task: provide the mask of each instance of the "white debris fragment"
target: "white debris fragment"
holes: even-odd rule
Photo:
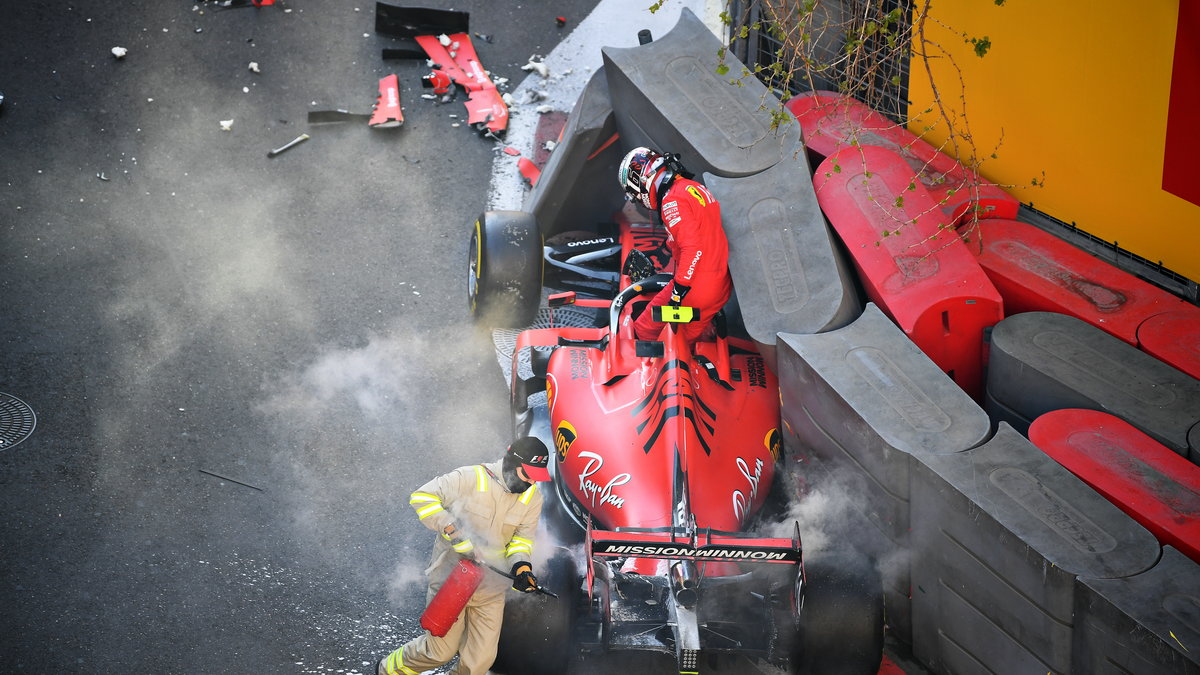
[[[256,62],[253,61],[248,63],[248,69],[252,72],[256,73],[260,73],[260,65]]]
[[[249,93],[249,88],[245,86],[242,89],[243,93]]]
[[[112,48],[111,52],[117,59],[121,59],[126,56],[128,49],[119,46]]]
[[[219,123],[222,131],[231,131],[232,126],[234,122],[233,118],[228,120],[221,120]]]
[[[541,61],[535,61],[533,57],[531,57],[528,63],[520,68],[523,70],[528,71],[536,71],[542,78],[549,78],[549,68]]]
[[[452,43],[450,39],[446,34],[442,34],[438,36],[439,43],[443,46],[448,46]]]
[[[494,84],[498,87],[505,86],[509,82],[509,78],[501,77],[492,78]],[[491,75],[489,70],[489,76]]]
[[[536,112],[540,114],[545,114],[553,111],[553,107],[549,105],[541,105],[536,108]]]
[[[505,92],[501,97],[505,104],[510,108],[514,106],[514,99],[511,93]]]
[[[458,128],[462,125],[459,125],[461,124],[456,122],[451,124],[452,128]]]
[[[424,99],[429,100],[437,100],[438,96],[431,94],[423,94],[420,96]]]
[[[556,148],[558,142],[551,140],[547,140],[543,145],[544,149],[551,152]]]

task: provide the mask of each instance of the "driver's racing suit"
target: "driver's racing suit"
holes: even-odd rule
[[[650,307],[675,303],[694,308],[699,312],[700,320],[681,325],[680,331],[689,342],[697,339],[728,300],[733,289],[728,267],[728,242],[721,223],[720,205],[706,187],[695,181],[680,176],[675,178],[661,200],[659,212],[668,233],[668,243],[674,263],[673,282],[656,295],[634,323],[634,335],[641,340],[656,340],[665,326],[652,320]]]
[[[411,494],[410,502],[424,526],[439,533],[452,523],[473,542],[476,555],[497,568],[508,569],[518,562],[531,560],[535,532],[542,507],[542,497],[537,487],[531,486],[522,493],[508,493],[501,478],[502,461],[489,464],[461,467],[428,482]],[[413,675],[441,666],[459,654],[459,661],[451,675],[485,675],[496,657],[506,592],[512,581],[488,570],[482,582],[453,626],[443,638],[436,637],[427,631],[390,654],[382,663],[386,675]],[[430,564],[426,571],[428,579],[427,603],[432,599],[461,557],[447,540],[439,535],[435,540]]]

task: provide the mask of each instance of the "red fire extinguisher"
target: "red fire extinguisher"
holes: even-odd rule
[[[459,615],[482,581],[484,572],[481,566],[469,560],[461,559],[430,602],[421,617],[420,625],[436,637],[444,637],[457,620]]]

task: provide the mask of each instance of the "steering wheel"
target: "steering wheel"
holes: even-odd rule
[[[622,289],[613,300],[610,307],[610,335],[616,335],[622,310],[629,301],[643,294],[654,294],[660,291],[673,281],[673,275],[668,273],[659,273],[633,283]]]

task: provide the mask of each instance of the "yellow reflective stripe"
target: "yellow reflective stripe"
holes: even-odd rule
[[[413,492],[410,497],[410,504],[434,502],[440,502],[440,498],[434,494],[419,492]]]
[[[469,540],[463,540],[458,543],[453,545],[452,547],[456,552],[463,553],[470,552],[473,548],[473,543]]]
[[[402,652],[403,648],[394,651],[386,660],[384,664],[387,675],[419,675],[418,671],[416,671],[404,665]]]
[[[532,550],[533,542],[528,539],[517,537],[513,537],[505,549],[505,556],[511,556],[522,552],[532,555]]]
[[[435,503],[433,504],[429,504],[416,510],[416,512],[420,520],[422,520],[428,516],[445,510],[440,503]]]
[[[520,498],[520,502],[527,505],[530,501],[536,489],[536,484],[530,486],[527,490],[523,492]]]
[[[488,487],[486,470],[482,466],[478,465],[474,467],[477,475],[477,490],[481,492],[487,492]]]

